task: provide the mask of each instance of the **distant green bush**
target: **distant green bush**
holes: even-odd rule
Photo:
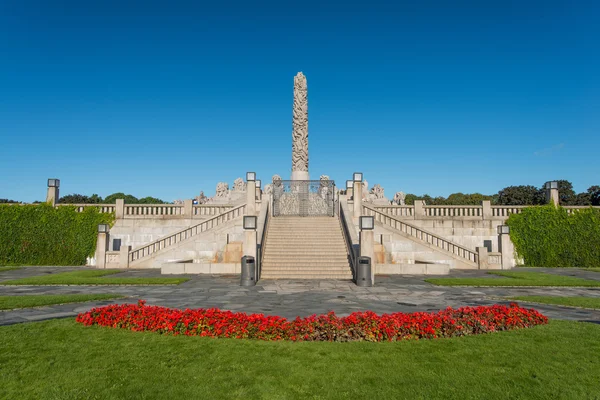
[[[507,222],[511,230],[510,236],[519,257],[523,258],[527,266],[536,267],[569,267],[588,268],[600,266],[600,210],[591,208],[587,209],[575,210],[570,216],[565,208],[549,205],[545,206],[525,208],[521,214],[512,214]]]
[[[87,208],[82,212],[76,212],[75,206],[63,206],[55,208],[46,203],[34,205],[0,205],[0,265],[84,265],[88,256],[92,256],[95,251],[97,236],[97,225],[104,223],[113,224],[115,214],[101,213],[94,207]]]

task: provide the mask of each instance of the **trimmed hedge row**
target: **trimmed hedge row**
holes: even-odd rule
[[[587,209],[575,210],[569,215],[565,208],[549,205],[545,206],[525,208],[521,214],[512,214],[507,222],[511,230],[510,235],[518,256],[524,259],[526,266],[537,267],[562,267],[587,268],[600,266],[600,210],[591,208]]]
[[[36,205],[0,206],[0,265],[85,265],[87,257],[94,254],[96,246],[98,224],[105,223],[112,224],[114,220],[114,214],[100,213],[93,207],[87,208],[82,212],[76,212],[75,206],[63,206],[55,208],[46,203]]]

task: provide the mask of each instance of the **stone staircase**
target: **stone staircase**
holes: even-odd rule
[[[260,279],[341,279],[348,280],[353,279],[348,258],[348,252],[338,217],[296,217],[281,216],[270,218],[266,235]]]

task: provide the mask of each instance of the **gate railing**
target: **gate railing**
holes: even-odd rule
[[[335,209],[335,182],[332,180],[304,181],[298,180],[274,180],[272,189],[273,199],[273,216],[334,216],[336,212]]]

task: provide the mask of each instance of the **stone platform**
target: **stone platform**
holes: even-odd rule
[[[25,277],[63,272],[82,268],[58,267],[27,267],[22,269],[0,273],[0,295],[117,293],[131,297],[117,300],[70,304],[0,312],[0,325],[4,325],[55,318],[72,317],[93,307],[116,303],[134,303],[143,298],[150,304],[178,308],[216,308],[249,313],[261,313],[292,318],[335,311],[338,315],[346,315],[352,312],[369,310],[379,313],[427,311],[436,311],[448,307],[487,305],[498,303],[509,303],[502,297],[524,295],[574,296],[600,297],[600,288],[506,288],[440,287],[425,282],[426,277],[409,275],[376,275],[376,286],[362,289],[349,281],[284,280],[261,280],[254,288],[239,287],[239,275],[181,275],[192,278],[188,282],[175,286],[2,286],[3,281]],[[534,308],[551,318],[600,322],[600,311],[547,305],[521,304],[527,307]],[[577,270],[535,269],[535,271],[578,276],[587,279],[600,280],[600,273]],[[160,277],[160,270],[127,270],[121,276],[142,277]],[[450,277],[473,277],[486,275],[484,271],[450,271]]]

